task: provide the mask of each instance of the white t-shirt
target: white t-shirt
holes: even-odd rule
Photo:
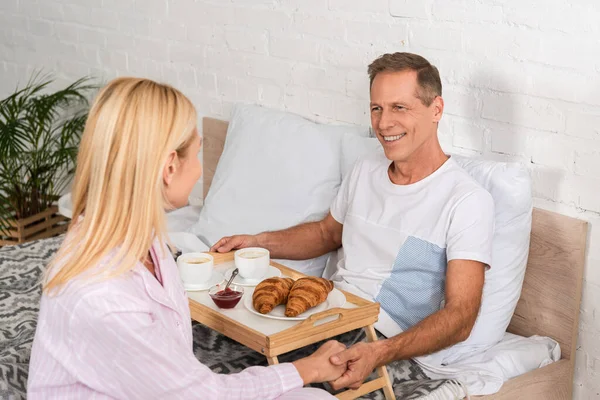
[[[331,278],[340,288],[381,303],[380,317],[375,327],[389,338],[409,328],[443,307],[447,262],[454,259],[476,260],[490,266],[493,233],[494,207],[492,196],[450,158],[435,172],[415,184],[397,185],[389,180],[388,171],[391,162],[381,154],[358,161],[344,181],[331,207],[331,215],[343,225],[343,251],[340,255],[336,270]]]

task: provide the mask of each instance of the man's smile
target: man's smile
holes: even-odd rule
[[[403,134],[392,136],[383,136],[382,134],[382,138],[383,138],[385,142],[393,142],[398,140],[402,138],[407,134],[405,133],[401,133]]]

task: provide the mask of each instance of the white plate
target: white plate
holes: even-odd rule
[[[269,314],[262,314],[255,310],[252,303],[252,295],[250,294],[246,295],[244,302],[245,307],[251,312],[255,314],[266,318],[282,320],[304,320],[314,314],[334,308],[341,307],[345,304],[346,300],[345,295],[338,289],[334,288],[328,295],[327,299],[322,303],[314,307],[295,317],[289,317],[285,316],[285,305],[276,306]]]
[[[243,286],[255,286],[259,284],[262,280],[273,277],[279,277],[282,275],[280,270],[274,266],[270,265],[267,270],[266,274],[262,277],[257,279],[247,279],[242,277],[238,274],[234,279],[232,283],[237,284]],[[232,272],[235,268],[234,266],[225,272],[225,279],[230,279]]]
[[[224,281],[224,276],[220,272],[213,270],[211,277],[208,281],[203,283],[197,284],[188,284],[184,283],[183,286],[186,291],[201,291],[210,289],[213,286]]]

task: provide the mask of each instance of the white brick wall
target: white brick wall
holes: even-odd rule
[[[537,206],[591,221],[575,376],[575,399],[600,398],[600,199],[600,23],[600,6],[596,0],[372,0],[0,0],[0,98],[10,92],[18,81],[24,83],[32,70],[43,67],[54,71],[64,83],[89,72],[106,80],[119,75],[138,75],[166,81],[183,90],[196,104],[200,114],[226,118],[235,100],[254,102],[299,113],[320,121],[368,124],[368,83],[365,66],[377,55],[391,51],[412,51],[426,56],[439,67],[445,86],[446,113],[441,125],[440,138],[446,149],[501,160],[519,160],[529,165],[533,179]]]

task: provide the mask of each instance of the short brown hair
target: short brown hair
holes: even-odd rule
[[[385,72],[400,72],[410,70],[417,72],[417,81],[419,88],[415,96],[426,106],[430,106],[435,98],[442,95],[442,85],[438,69],[423,57],[416,54],[404,52],[396,52],[382,55],[371,63],[368,68],[368,72],[371,86],[378,73]]]

